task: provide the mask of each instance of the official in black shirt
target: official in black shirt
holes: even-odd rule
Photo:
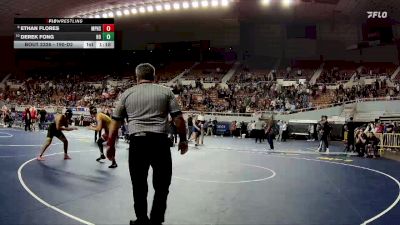
[[[107,156],[110,160],[114,160],[115,156],[115,142],[118,135],[118,130],[122,122],[127,119],[130,138],[129,149],[129,168],[132,185],[134,204],[134,208],[137,220],[130,223],[133,224],[162,224],[164,220],[172,174],[172,162],[170,148],[171,144],[168,138],[169,124],[168,116],[171,116],[176,128],[179,138],[178,150],[183,154],[187,153],[188,147],[186,132],[186,125],[181,111],[173,93],[169,88],[154,84],[155,78],[155,70],[153,66],[147,63],[138,65],[136,68],[137,85],[125,91],[116,105],[112,118],[110,133],[110,137],[108,142],[109,148],[107,152]],[[148,185],[147,180],[148,176],[148,172],[150,165],[153,170],[153,186],[155,191],[150,217],[148,217],[147,203]]]

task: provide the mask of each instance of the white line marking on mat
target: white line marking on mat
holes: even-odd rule
[[[49,208],[54,210],[70,218],[83,224],[91,225],[95,225],[92,223],[77,217],[66,212],[48,203],[39,197],[33,192],[29,189],[29,188],[25,183],[22,177],[22,169],[29,163],[37,159],[35,158],[34,158],[27,161],[20,166],[17,173],[18,174],[18,178],[21,184],[26,191],[34,198],[41,203]],[[64,152],[58,152],[60,153],[56,153],[45,155],[46,156],[51,156],[55,155],[64,154]],[[76,153],[83,152],[83,151],[70,151],[70,153]],[[86,152],[91,152],[95,150],[90,150],[92,151],[84,151]]]
[[[275,157],[288,158],[304,160],[312,161],[321,162],[340,165],[352,167],[365,170],[371,171],[387,177],[394,181],[398,186],[399,190],[398,196],[397,197],[393,203],[387,208],[381,212],[371,218],[364,221],[361,225],[365,225],[372,222],[376,220],[384,215],[396,206],[400,201],[400,183],[397,179],[392,176],[381,171],[361,166],[354,165],[337,162],[326,161],[322,160],[305,158],[300,157],[296,157],[280,155],[276,155],[270,154],[263,152],[258,152],[256,153]],[[254,153],[254,152],[235,150],[224,150],[222,151],[233,152]]]
[[[5,132],[0,132],[0,134],[4,134],[8,136],[0,136],[0,138],[11,138],[15,135]]]
[[[251,167],[259,168],[270,171],[272,174],[273,175],[263,178],[250,180],[234,181],[223,181],[207,180],[195,179],[185,178],[177,176],[173,176],[173,178],[175,178],[181,180],[197,182],[212,183],[231,184],[237,184],[254,182],[258,182],[267,180],[272,178],[276,176],[276,172],[273,170],[265,167],[249,164],[241,164],[244,165]]]
[[[44,146],[42,145],[16,145],[12,144],[10,145],[6,145],[0,144],[0,148],[1,146],[12,147],[31,147]],[[50,144],[53,145],[60,145],[63,143],[53,143],[55,144]]]

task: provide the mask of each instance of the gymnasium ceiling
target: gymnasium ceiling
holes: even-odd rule
[[[260,19],[264,21],[279,22],[314,22],[319,21],[353,23],[359,23],[365,20],[367,16],[366,11],[387,11],[389,16],[397,20],[400,14],[400,0],[292,0],[296,2],[288,9],[282,9],[277,1],[281,0],[271,0],[270,6],[266,7],[262,7],[258,0],[231,0],[230,6],[224,9],[206,9],[188,10],[177,12],[168,12],[154,13],[151,15],[136,15],[124,16],[120,18],[115,18],[117,24],[120,22],[126,24],[149,20],[151,21],[162,20],[176,20],[180,22],[194,20],[217,20],[226,22],[239,20]],[[79,0],[0,0],[0,36],[5,36],[12,35],[13,29],[13,17],[27,18],[34,17],[70,17],[83,14],[94,13],[98,10],[122,9],[136,5],[167,1],[171,2],[184,1],[184,0]]]

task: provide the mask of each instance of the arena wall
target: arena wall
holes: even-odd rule
[[[211,46],[214,47],[232,47],[236,50],[238,48],[240,35],[239,26],[238,22],[232,21],[225,23],[217,20],[214,24],[206,23],[196,23],[195,25],[191,23],[182,23],[166,26],[154,24],[144,24],[140,26],[133,26],[123,32],[123,42],[122,47],[126,50],[144,50],[147,43],[156,43],[179,42],[186,42],[204,40],[210,40]],[[174,29],[170,29],[172,25]]]
[[[356,110],[358,112],[362,113],[366,113],[376,111],[383,111],[387,113],[387,114],[396,113],[398,114],[400,111],[400,100],[393,100],[391,101],[385,101],[367,102],[363,102],[357,103]]]
[[[174,29],[170,29],[170,26],[159,25],[150,23],[132,27],[123,33],[123,49],[145,49],[147,43],[154,43],[187,41],[210,40],[211,47],[231,47],[240,52],[248,51],[251,56],[261,56],[291,58],[319,59],[321,55],[327,60],[341,60],[385,62],[399,62],[399,55],[396,46],[383,46],[367,48],[362,50],[347,50],[351,46],[355,46],[362,41],[361,24],[340,24],[324,23],[316,24],[316,39],[296,38],[288,38],[287,35],[286,25],[269,23],[250,22],[226,21],[220,20],[213,23],[200,22],[195,25],[187,23],[174,24]],[[400,30],[399,26],[394,26],[393,31],[395,35],[399,36]]]

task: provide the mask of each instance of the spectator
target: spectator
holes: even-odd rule
[[[189,115],[187,120],[188,134],[188,139],[191,139],[193,131],[193,117]]]
[[[230,130],[231,136],[234,138],[236,134],[236,132],[237,126],[236,121],[234,121],[231,123]]]
[[[282,141],[283,129],[282,130],[283,126],[283,121],[278,120],[277,124],[278,132],[279,132],[278,134],[277,141],[280,142]]]
[[[46,119],[47,112],[44,108],[40,110],[39,113],[39,129],[42,130],[44,129],[44,122],[45,124],[47,117]]]
[[[207,127],[207,131],[206,135],[209,136],[215,135],[214,134],[213,130],[214,130],[212,121],[211,120],[210,118],[206,125]]]
[[[218,122],[216,117],[215,117],[212,123],[213,123],[213,131],[215,135],[217,132],[217,126]]]
[[[284,121],[282,123],[282,138],[281,136],[282,140],[281,141],[283,140],[283,142],[286,142],[287,132],[287,123],[288,122]]]
[[[394,126],[392,122],[388,122],[390,123],[384,128],[386,128],[385,133],[393,133],[394,131]]]
[[[264,138],[262,137],[265,135],[264,130],[265,124],[261,119],[260,117],[258,121],[254,123],[254,129],[252,129],[253,133],[253,134],[255,137],[255,142],[256,144],[259,139],[260,143],[261,143]]]
[[[245,138],[247,134],[247,127],[244,121],[243,120],[240,124],[240,138]]]
[[[23,114],[23,119],[25,123],[25,131],[29,131],[27,130],[31,131],[31,115],[29,109],[30,108],[26,108]]]
[[[80,116],[79,122],[79,126],[84,126],[84,116],[82,113]]]
[[[379,157],[378,150],[379,142],[380,142],[379,138],[378,138],[373,134],[375,133],[370,132],[368,134],[367,132],[366,147],[367,148],[366,151],[367,157],[372,157],[374,158]]]
[[[367,140],[367,136],[366,135],[362,129],[360,129],[356,131],[356,144],[355,142],[356,152],[357,152],[359,157],[363,157],[365,153],[365,149]]]
[[[314,135],[315,127],[314,129],[314,124],[309,124],[308,129],[309,135],[309,139],[306,141],[315,141]]]
[[[328,138],[332,128],[331,127],[327,119],[328,119],[327,116],[322,116],[321,119],[320,123],[319,121],[320,126],[319,128],[319,132],[321,136],[320,144],[318,148],[318,151],[322,151],[325,147],[325,152],[328,153],[329,153],[329,145]]]
[[[265,128],[265,133],[267,136],[268,141],[269,145],[269,150],[274,150],[274,146],[273,139],[275,138],[274,129],[275,124],[274,123],[273,118],[270,118]]]
[[[350,117],[349,121],[346,123],[348,131],[347,144],[347,150],[350,151],[354,151],[354,140],[355,125],[353,121],[353,117]]]

